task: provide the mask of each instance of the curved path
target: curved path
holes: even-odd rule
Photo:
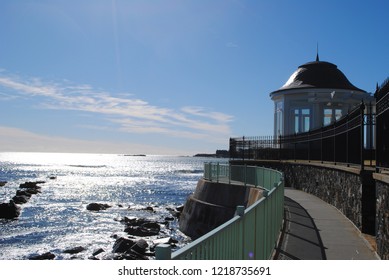
[[[285,218],[284,227],[279,246],[276,250],[275,259],[329,260],[349,260],[356,259],[363,260],[380,259],[375,252],[360,232],[339,210],[318,198],[302,191],[286,188],[285,191]]]

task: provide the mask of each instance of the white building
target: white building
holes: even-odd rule
[[[275,106],[274,125],[274,135],[277,136],[304,132],[327,125],[347,114],[351,109],[360,104],[362,100],[366,103],[370,102],[374,102],[374,98],[367,92],[354,86],[338,68],[336,65],[328,62],[320,61],[318,55],[315,61],[301,65],[290,77],[286,83],[279,89],[270,93],[270,97],[274,102]]]

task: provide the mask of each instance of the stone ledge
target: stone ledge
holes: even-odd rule
[[[375,173],[373,173],[373,177],[374,179],[382,182],[389,185],[389,174]]]

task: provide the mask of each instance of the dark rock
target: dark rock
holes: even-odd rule
[[[55,255],[50,252],[48,252],[43,254],[35,256],[29,258],[29,260],[51,260],[55,258]]]
[[[0,187],[2,187],[6,185],[7,183],[7,181],[0,181]]]
[[[160,244],[169,244],[172,248],[176,247],[176,245],[178,242],[179,241],[171,237],[165,237],[167,238],[162,238],[154,240],[153,241],[153,246],[150,247],[150,251],[154,252],[155,251],[155,247]]]
[[[11,199],[9,203],[1,203],[0,206],[0,218],[10,219],[17,218],[20,214],[20,207],[16,205],[14,201],[12,200]]]
[[[115,253],[124,253],[129,252],[131,251],[131,247],[135,244],[135,241],[123,237],[119,237],[114,243],[112,252]]]
[[[91,203],[87,205],[86,209],[92,211],[96,211],[105,210],[111,207],[111,206],[107,204],[95,203]]]
[[[183,211],[184,207],[184,205],[182,205],[178,207],[177,206],[176,211],[177,211],[181,213]]]
[[[182,210],[177,210],[182,208],[179,207],[175,209],[169,208],[170,207],[166,208],[173,217],[179,218],[181,214]]]
[[[14,196],[12,199],[15,203],[16,204],[22,204],[27,203],[30,198],[30,197],[23,195],[16,195],[18,196]]]
[[[63,253],[74,254],[80,253],[81,252],[87,249],[81,246],[78,246],[70,249],[68,249],[64,250]]]
[[[143,223],[141,226],[141,227],[146,228],[151,230],[155,230],[159,232],[161,228],[161,227],[158,223],[154,222],[145,222],[147,223]]]
[[[105,252],[104,249],[100,248],[98,249],[97,250],[93,252],[92,256],[94,257],[100,254],[101,253]]]
[[[159,234],[159,230],[155,228],[149,228],[142,226],[129,226],[125,228],[124,232],[125,232],[131,235],[143,237],[148,236],[152,236],[157,235]]]
[[[141,209],[144,210],[152,212],[155,212],[153,207],[149,206],[145,207],[147,208]]]
[[[41,193],[40,188],[41,187],[36,187],[38,188],[29,188],[25,190],[26,192],[32,195],[35,194]]]
[[[131,251],[131,253],[130,254],[126,253],[128,254],[123,254],[123,258],[127,260],[147,260],[149,259],[146,255],[137,253],[136,251]]]
[[[121,222],[128,226],[138,226],[142,225],[146,223],[152,222],[153,221],[142,218],[131,218],[125,217],[119,222]]]
[[[55,176],[50,176],[49,178],[50,180],[54,180],[58,178]]]
[[[132,253],[128,253],[126,254],[115,254],[113,258],[113,260],[139,260],[138,256]],[[143,258],[143,260],[146,260],[146,258]]]
[[[46,182],[44,181],[37,181],[35,182],[27,182],[20,184],[20,188],[40,188],[40,186],[38,186],[38,184],[42,184]]]
[[[165,221],[173,221],[176,219],[173,217],[165,217]]]
[[[16,192],[16,196],[26,196],[31,197],[32,195],[32,193],[27,190],[17,190]]]
[[[139,239],[131,248],[131,250],[136,252],[140,254],[144,254],[146,251],[146,250],[149,246],[147,242],[143,239]]]

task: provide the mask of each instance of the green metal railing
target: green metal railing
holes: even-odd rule
[[[204,179],[219,182],[228,182],[231,184],[241,184],[264,188],[266,190],[262,198],[246,209],[242,206],[237,206],[237,215],[225,223],[173,253],[171,247],[166,244],[158,245],[156,249],[156,259],[181,259],[198,260],[237,259],[244,260],[253,259],[262,260],[271,258],[279,236],[282,225],[283,218],[284,196],[284,186],[282,174],[278,171],[265,168],[248,166],[232,166],[221,164],[206,163],[204,171]]]
[[[280,181],[282,177],[282,173],[268,168],[252,166],[242,165],[233,165],[214,163],[204,163],[204,179],[215,182],[219,182],[231,184],[241,184],[264,188],[269,191],[274,188],[275,184]]]

